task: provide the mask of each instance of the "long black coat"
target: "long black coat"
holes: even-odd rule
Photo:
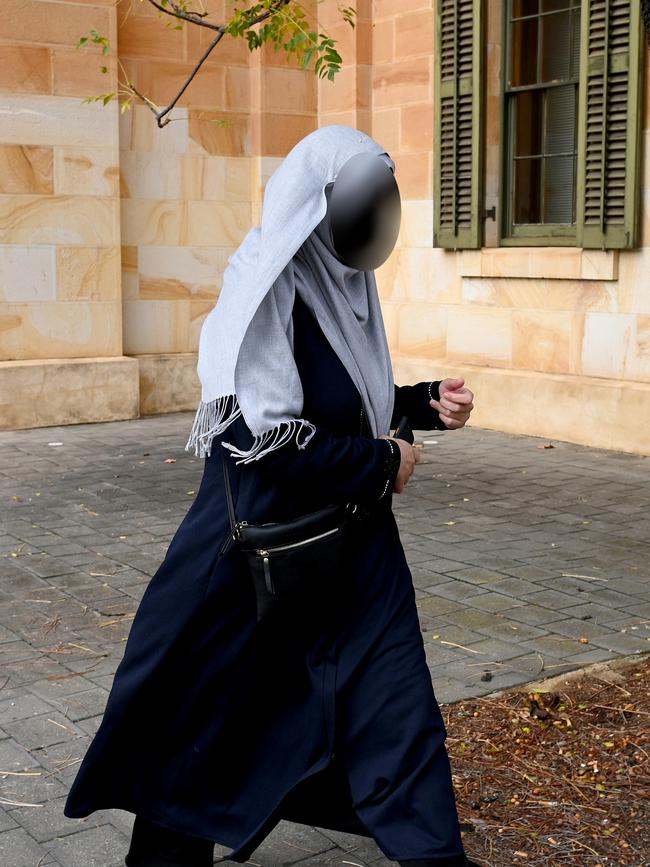
[[[372,517],[359,528],[346,570],[338,577],[332,602],[313,611],[294,612],[280,628],[262,629],[256,625],[254,592],[240,555],[234,547],[220,551],[229,531],[221,457],[220,439],[248,448],[253,437],[240,416],[214,444],[197,494],[141,600],[108,699],[103,720],[79,768],[63,810],[67,817],[83,817],[98,809],[119,808],[232,848],[229,859],[244,862],[281,818],[373,836],[386,856],[394,860],[457,855],[462,851],[445,743],[445,731],[427,667],[411,578],[391,506],[395,469],[388,442],[360,433],[361,396],[308,309],[297,295],[294,310],[294,352],[304,392],[303,416],[317,425],[316,433],[303,451],[290,443],[247,465],[228,457],[237,518],[252,521],[284,520],[340,499],[365,502]],[[443,427],[428,401],[428,383],[397,387],[393,426],[405,412],[416,430]]]

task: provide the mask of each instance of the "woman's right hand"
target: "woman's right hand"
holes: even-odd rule
[[[379,438],[391,440],[399,446],[401,459],[400,466],[395,482],[394,493],[402,493],[413,473],[415,468],[415,464],[420,461],[420,455],[417,449],[411,444],[400,438],[390,437],[382,434]]]

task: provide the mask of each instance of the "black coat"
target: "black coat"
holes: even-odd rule
[[[411,578],[391,506],[395,470],[388,442],[359,432],[361,409],[360,393],[297,293],[294,311],[294,352],[304,392],[303,416],[317,425],[316,434],[303,450],[291,442],[255,462],[237,465],[229,458],[237,518],[252,521],[284,520],[340,499],[365,502],[371,509],[371,519],[361,526],[331,604],[310,612],[295,612],[280,628],[262,629],[256,625],[253,589],[240,555],[234,547],[219,553],[229,532],[221,458],[221,439],[248,448],[253,439],[241,416],[213,444],[197,494],[141,600],[108,699],[103,720],[81,764],[65,804],[66,817],[83,817],[98,809],[119,808],[232,848],[230,860],[244,861],[281,818],[373,836],[386,856],[394,860],[454,855],[462,851],[445,743],[445,731],[427,667]],[[429,405],[428,383],[397,387],[393,425],[406,413],[415,429],[442,428],[438,415]]]

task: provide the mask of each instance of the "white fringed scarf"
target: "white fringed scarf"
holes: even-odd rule
[[[330,242],[325,188],[351,156],[363,151],[377,154],[394,169],[394,163],[375,140],[353,127],[333,123],[315,130],[296,144],[268,180],[264,194],[261,226],[251,228],[233,255],[229,257],[218,302],[204,320],[200,335],[197,369],[203,391],[185,450],[194,447],[196,456],[210,456],[212,440],[241,415],[254,437],[252,448],[244,451],[229,443],[222,443],[241,464],[256,460],[294,438],[299,449],[305,447],[315,432],[313,423],[299,416],[303,407],[303,391],[293,355],[293,307],[296,290],[315,315],[325,335],[360,392],[373,437],[388,433],[394,402],[394,380],[374,271],[360,271],[344,265],[335,255]]]

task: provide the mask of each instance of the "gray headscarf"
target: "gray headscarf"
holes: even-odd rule
[[[315,130],[296,144],[265,185],[261,225],[250,230],[228,262],[219,299],[202,324],[197,368],[202,386],[202,396],[185,450],[194,446],[196,456],[210,455],[212,439],[241,414],[254,437],[253,447],[245,451],[229,443],[222,443],[241,464],[256,460],[295,437],[298,448],[304,448],[316,431],[313,422],[300,417],[303,406],[303,391],[293,355],[293,329],[292,312],[296,290],[317,319],[327,339],[360,392],[373,436],[389,433],[394,397],[394,380],[374,271],[360,271],[344,265],[335,255],[330,243],[325,187],[334,181],[339,170],[350,157],[362,151],[378,154],[394,170],[395,164],[376,141],[353,127],[333,123]]]

